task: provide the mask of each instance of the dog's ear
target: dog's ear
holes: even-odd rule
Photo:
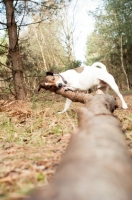
[[[46,76],[53,76],[55,74],[51,71],[47,72],[46,71]]]

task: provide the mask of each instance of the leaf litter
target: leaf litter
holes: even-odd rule
[[[56,112],[62,110],[66,99],[50,93],[50,97],[48,96],[42,97],[37,101],[8,101],[0,100],[0,171],[0,199],[5,200],[20,200],[27,196],[31,193],[34,188],[44,185],[47,185],[49,181],[55,172],[60,161],[62,155],[65,151],[70,139],[71,135],[73,131],[77,126],[77,110],[84,105],[80,103],[73,103],[70,110],[66,113],[60,115]],[[131,155],[132,155],[132,93],[124,97],[129,107],[129,110],[123,110],[120,108],[115,111],[113,115],[117,116],[125,133],[125,137],[128,148]],[[117,101],[120,103],[119,99],[117,97]]]

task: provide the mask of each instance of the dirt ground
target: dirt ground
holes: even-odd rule
[[[18,200],[22,199],[30,194],[34,188],[47,184],[54,174],[59,163],[62,155],[65,151],[69,141],[71,135],[73,131],[77,126],[77,113],[80,107],[85,106],[80,103],[73,103],[70,110],[66,113],[60,115],[56,113],[61,110],[62,110],[65,102],[64,98],[52,93],[48,92],[39,94],[29,101],[21,102],[23,101],[8,101],[0,100],[0,199],[5,200]],[[132,154],[132,92],[130,93],[124,93],[124,97],[130,109],[125,110],[121,109],[119,99],[117,98],[118,104],[119,102],[119,107],[114,113],[118,118],[121,124],[125,134],[124,135],[128,148],[131,156]]]

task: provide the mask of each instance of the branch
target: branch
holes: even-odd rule
[[[9,69],[12,70],[12,68],[7,65],[3,64],[5,63],[0,62],[0,64]]]
[[[8,47],[9,46],[5,45],[0,44],[0,48],[1,47],[8,49]]]
[[[48,17],[44,19],[39,21],[30,23],[18,25],[19,26],[26,26],[34,24],[37,24],[42,22],[48,19]]]
[[[25,7],[24,12],[24,13],[22,17],[21,21],[18,27],[18,31],[17,42],[19,37],[20,32],[20,28],[24,19],[26,12],[26,3],[24,9]]]
[[[0,81],[7,81],[7,82],[11,80],[12,78],[13,80],[13,77],[9,77],[5,79],[1,79]]]
[[[0,24],[7,26],[7,23],[4,23],[0,21]]]

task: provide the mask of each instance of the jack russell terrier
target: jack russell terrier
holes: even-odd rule
[[[97,86],[98,89],[102,89],[102,91],[106,93],[109,86],[110,86],[113,91],[117,94],[120,99],[122,103],[122,107],[123,109],[127,109],[128,107],[122,96],[116,83],[113,76],[107,72],[106,67],[103,63],[99,62],[95,62],[92,66],[83,66],[73,69],[68,70],[64,72],[57,74],[55,74],[51,72],[47,72],[46,75],[47,76],[52,76],[46,84],[48,86],[55,86],[59,88],[63,87],[66,90],[71,90],[73,91],[78,90],[85,91],[89,89],[94,86]],[[70,99],[66,98],[66,101],[64,109],[60,112],[58,113],[63,113],[67,111],[68,110],[70,106],[72,101]]]

